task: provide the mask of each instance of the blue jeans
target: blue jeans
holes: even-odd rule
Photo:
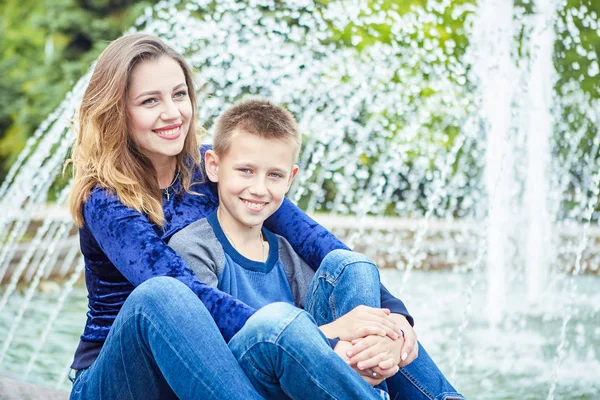
[[[351,252],[335,251],[326,257],[314,278],[307,298],[307,309],[311,314],[284,303],[274,303],[257,311],[227,345],[202,302],[182,283],[172,278],[160,277],[148,280],[133,291],[118,314],[98,358],[89,368],[78,373],[71,394],[71,399],[207,399],[226,399],[295,398],[342,398],[371,399],[382,398],[381,393],[372,388],[333,351],[316,325],[330,322],[360,304],[379,307],[379,276],[376,267],[364,257]],[[393,399],[448,399],[455,392],[421,347],[419,358],[387,381]]]
[[[335,353],[309,314],[287,303],[273,303],[257,311],[231,340],[228,347],[209,313],[197,296],[182,283],[172,278],[158,277],[144,282],[131,293],[117,316],[99,356],[89,368],[78,372],[70,396],[71,400],[118,399],[245,399],[279,398],[312,399],[382,399],[382,393],[372,388]]]
[[[266,399],[309,399],[313,400],[344,399],[389,399],[387,393],[373,388],[351,368],[333,350],[311,316],[306,312],[287,303],[278,302],[267,305],[255,313],[232,339],[228,345],[257,391]]]
[[[313,317],[319,326],[329,323],[342,316],[360,304],[375,307],[380,307],[380,280],[378,268],[367,258],[360,254],[344,250],[335,250],[328,254],[324,259],[311,283],[306,302],[306,309]],[[419,400],[423,399],[436,400],[465,399],[462,395],[458,394],[421,345],[419,343],[419,355],[412,363],[400,369],[398,373],[385,381],[392,400],[408,399],[413,400]]]
[[[147,400],[158,399],[263,399],[255,390],[226,344],[211,316],[203,304],[189,288],[175,279],[167,277],[157,277],[142,283],[128,297],[115,320],[99,356],[89,368],[78,372],[70,396],[71,400],[99,400],[110,399]]]

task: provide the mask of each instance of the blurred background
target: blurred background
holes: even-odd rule
[[[383,283],[406,304],[414,317],[420,340],[454,385],[470,399],[600,399],[600,230],[598,226],[600,90],[600,3],[592,0],[480,0],[363,0],[139,1],[3,0],[0,4],[0,340],[0,376],[68,390],[66,375],[86,319],[87,301],[76,231],[64,206],[70,180],[61,169],[73,139],[73,117],[96,59],[109,42],[126,33],[141,31],[159,35],[184,55],[196,71],[200,124],[210,132],[215,117],[231,102],[258,95],[284,105],[296,115],[304,136],[299,175],[288,197],[355,249],[367,254],[380,265]]]

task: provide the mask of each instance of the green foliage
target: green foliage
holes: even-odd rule
[[[155,2],[129,0],[3,0],[0,5],[0,182],[4,178],[6,171],[37,127],[60,102],[78,79],[85,73],[104,47],[130,27],[145,7]],[[408,52],[418,49],[443,49],[445,56],[430,60],[419,60],[414,64],[403,66],[411,76],[419,76],[424,84],[412,93],[407,89],[405,114],[393,114],[395,110],[386,110],[380,115],[360,114],[357,123],[379,118],[386,119],[391,141],[412,141],[407,152],[409,161],[421,157],[429,145],[449,151],[460,134],[461,121],[446,119],[448,104],[442,103],[420,129],[416,136],[406,139],[399,134],[409,123],[405,115],[414,116],[426,101],[437,96],[440,89],[435,86],[435,66],[445,71],[463,57],[470,42],[464,26],[472,22],[472,11],[477,0],[453,0],[446,2],[431,0],[368,0],[372,12],[387,11],[403,16],[420,9],[426,14],[434,16],[416,30],[399,35],[391,30],[390,25],[374,19],[368,23],[371,11],[367,10],[345,22],[328,21],[331,34],[325,41],[337,47],[355,47],[363,53],[373,45],[383,42]],[[556,89],[558,93],[572,81],[578,82],[586,95],[593,99],[600,98],[599,76],[591,74],[600,52],[599,28],[596,24],[600,13],[600,2],[589,0],[567,0],[566,12],[562,10],[556,27],[567,26],[569,30],[558,30],[555,47]],[[564,112],[572,115],[570,122],[573,132],[581,127],[588,132],[580,146],[584,154],[598,128],[586,125],[581,111],[566,106]],[[536,12],[533,0],[515,0],[518,15],[528,16]],[[465,80],[466,71],[449,73],[449,79],[470,91],[469,82]],[[377,154],[363,154],[361,159],[363,166],[370,167],[377,163]],[[519,43],[525,43],[528,34],[526,26],[515,35]],[[275,1],[272,7],[264,7],[263,12],[276,17],[279,2]],[[317,12],[323,12],[329,0],[314,0]],[[219,1],[213,1],[208,9],[196,11],[198,15],[212,13]],[[328,201],[336,190],[334,185],[325,189]],[[391,80],[401,86],[403,79],[398,72]],[[460,150],[458,158],[469,157],[468,151]],[[573,34],[575,29],[579,43],[567,39]],[[473,174],[477,174],[476,168],[462,168]],[[299,22],[288,16],[290,26]],[[557,151],[567,153],[573,149],[566,147]],[[519,53],[526,50],[526,46],[518,46]],[[342,75],[341,81],[351,78]],[[448,96],[456,100],[454,92]]]
[[[148,2],[97,0],[48,0],[44,1],[26,0],[4,0],[0,6],[0,118],[0,182],[4,177],[9,166],[23,148],[28,137],[32,135],[37,127],[58,105],[77,80],[83,75],[108,42],[120,36],[133,22]]]

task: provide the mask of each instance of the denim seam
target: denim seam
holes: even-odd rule
[[[295,317],[290,320],[277,336],[274,341],[268,340],[261,340],[253,344],[241,354],[240,359],[244,357],[250,350],[259,344],[265,343],[266,344],[270,344],[278,347],[306,371],[308,376],[310,377],[311,382],[325,393],[332,398],[337,400],[338,398],[333,395],[320,385],[319,382],[315,381],[311,374],[307,371],[305,367],[282,346],[278,344],[279,339],[285,330],[287,330],[290,324],[301,315],[300,311]]]
[[[240,355],[240,358],[244,357],[247,352],[251,349],[257,344],[262,343],[267,343],[277,345],[277,341],[278,341],[282,334],[289,326],[301,313],[302,312],[298,312],[295,316],[288,321],[283,328],[277,335],[274,339],[268,338],[270,339],[261,339],[257,342],[253,344]]]
[[[85,381],[83,380],[83,376],[89,368],[90,367],[87,368],[82,370],[80,374],[76,378],[73,383],[72,390],[71,388],[71,393],[77,394],[81,394],[82,390],[83,392],[83,387],[81,386]],[[79,386],[78,388],[76,387]]]
[[[464,400],[465,398],[457,392],[443,392],[436,397],[436,400]]]
[[[318,278],[323,279],[331,285],[335,289],[340,277],[345,269],[350,266],[356,264],[370,264],[374,267],[377,268],[375,264],[369,261],[365,260],[345,260],[336,271],[335,275],[326,272]],[[335,320],[341,317],[337,315],[337,311],[335,307],[335,296],[332,289],[332,293],[329,297],[329,304],[333,319]],[[314,288],[313,294],[318,289]]]
[[[314,300],[315,294],[318,289],[318,284],[314,284],[316,285],[313,285],[310,298],[309,298],[305,307],[309,313],[309,314],[314,315],[314,310],[315,304],[314,306],[315,301]]]
[[[127,323],[133,318],[135,317],[135,314],[132,314],[122,323],[117,332],[115,332],[116,337],[119,338],[119,344],[121,344],[121,333],[123,329],[123,326]],[[131,390],[131,383],[130,385],[128,374],[125,373],[124,376],[127,383],[128,394],[129,394],[131,400],[135,400],[135,399]],[[125,361],[123,358],[122,352],[120,356],[122,367],[122,371],[125,371]]]
[[[300,311],[296,312],[296,315],[287,322],[284,327],[274,340],[274,344],[278,344],[277,343],[279,340],[284,331],[289,327],[289,325],[301,315],[302,311]]]
[[[400,368],[399,372],[403,374],[409,382],[410,382],[429,399],[431,400],[435,400],[435,397],[419,383],[417,379],[415,379],[411,373],[404,368]]]
[[[308,313],[314,317],[316,319],[317,316],[315,310],[315,306],[316,302],[315,299],[315,295],[319,289],[321,283],[317,283],[312,285],[312,289],[309,301],[308,301],[306,306]],[[327,281],[326,277],[321,275],[316,278],[319,280],[324,279]],[[319,315],[319,317],[324,319],[327,320],[327,316]]]
[[[339,317],[337,314],[337,312],[335,304],[335,296],[333,290],[331,294],[329,297],[330,308],[332,313],[332,316],[334,321],[338,319]]]
[[[180,360],[184,366],[188,371],[188,373],[194,377],[198,382],[202,382],[202,381],[192,368],[190,368],[181,356],[165,337],[162,334],[150,317],[143,312],[139,311],[139,315],[146,319],[154,328],[163,341],[167,344]],[[135,313],[125,320],[121,325],[120,330],[122,330],[122,327],[131,319],[136,317]],[[215,394],[210,387],[204,385],[211,393],[214,397]],[[128,384],[129,387],[129,381]]]
[[[285,327],[278,336],[274,344],[278,346],[292,359],[306,371],[308,376],[310,376],[311,381],[325,393],[330,396],[334,399],[338,399],[334,395],[330,393],[324,388],[313,378],[312,374],[308,373],[308,372],[302,363],[301,363],[291,354],[282,346],[279,346],[277,342],[278,342],[280,338],[284,331],[288,329],[291,323],[301,315],[301,313],[298,313]]]
[[[333,399],[340,400],[330,393],[318,382],[313,378],[312,374],[308,373],[305,367],[283,347],[272,341],[262,340],[262,341],[255,343],[251,346],[241,355],[240,360],[245,357],[246,354],[252,349],[260,344],[266,344],[276,346],[280,348],[284,352],[307,372],[306,374],[310,377],[310,381],[317,387],[322,390],[322,391]],[[262,372],[258,369],[256,369],[260,374],[267,377],[272,380],[274,378],[267,375]],[[256,365],[253,361],[249,360],[255,368],[256,368]]]
[[[362,263],[366,264],[370,264],[375,267],[377,266],[370,261],[364,260],[344,260],[340,265],[336,271],[335,276],[326,272],[323,276],[331,285],[335,287],[344,269],[352,265]]]
[[[270,376],[262,372],[259,367],[254,361],[250,356],[247,360],[252,366],[255,370],[255,371],[259,373],[270,381],[274,381],[276,382],[278,381],[271,376]],[[260,344],[273,344],[269,342],[259,342],[254,344],[245,352],[244,352],[240,358],[240,362],[242,359],[247,353],[251,349]]]

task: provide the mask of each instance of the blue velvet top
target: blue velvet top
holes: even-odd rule
[[[205,217],[217,208],[218,204],[216,185],[208,181],[192,185],[192,190],[201,195],[193,195],[183,192],[163,198],[164,224],[162,228],[149,221],[148,217],[124,205],[115,194],[103,188],[95,187],[83,207],[85,225],[79,230],[81,250],[86,264],[85,275],[89,301],[86,325],[71,367],[75,369],[88,368],[97,357],[112,325],[122,305],[134,288],[146,280],[156,276],[171,276],[186,284],[202,301],[212,316],[227,343],[254,312],[252,308],[229,295],[201,282],[184,262],[166,243],[173,234],[194,221]],[[266,228],[286,238],[298,254],[315,270],[331,250],[348,248],[328,231],[310,218],[286,198],[278,211],[265,222]],[[401,301],[395,298],[382,286],[382,307],[389,308],[392,312],[405,315],[412,325],[412,318]],[[180,185],[178,181],[171,188],[171,194],[180,190]],[[193,181],[202,181],[202,171],[197,171]]]

